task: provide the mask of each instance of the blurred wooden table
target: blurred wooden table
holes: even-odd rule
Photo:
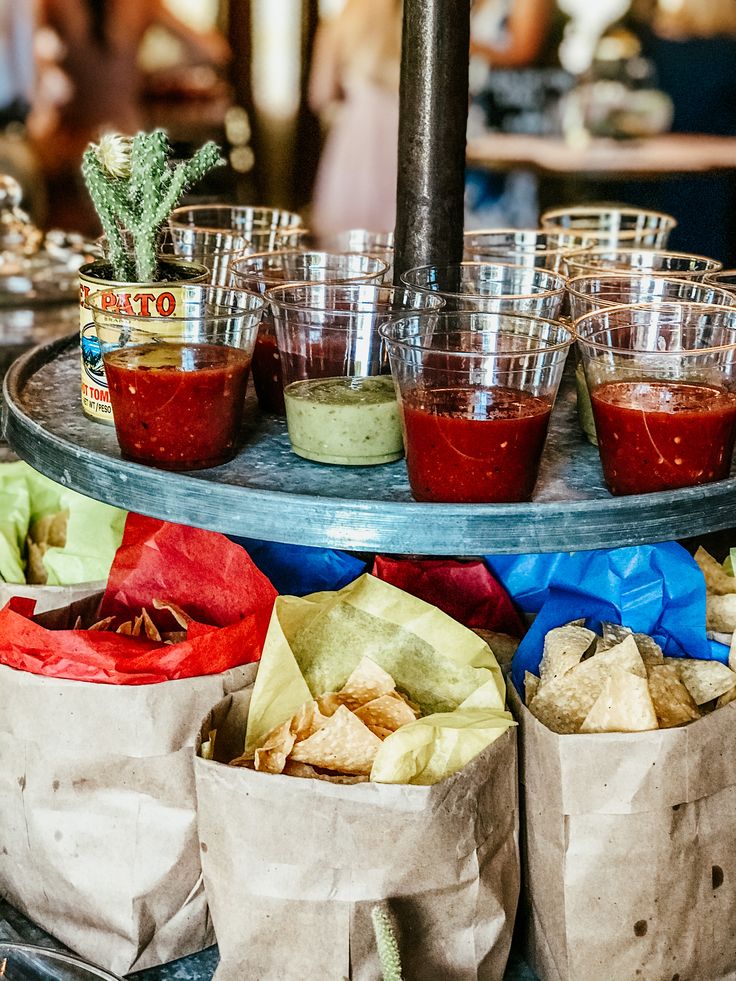
[[[634,179],[657,179],[667,176],[710,173],[736,170],[736,138],[695,134],[665,134],[640,140],[595,139],[586,147],[573,147],[558,137],[490,132],[467,142],[467,163],[473,166],[502,171],[519,168],[531,169],[541,174],[590,178],[596,181],[618,181]]]

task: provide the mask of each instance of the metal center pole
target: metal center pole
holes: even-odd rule
[[[399,146],[395,256],[395,282],[406,269],[423,264],[456,262],[462,258],[463,206],[468,90],[470,0],[404,0],[400,101]]]

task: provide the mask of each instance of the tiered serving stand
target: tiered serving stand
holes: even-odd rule
[[[604,487],[597,449],[585,440],[577,424],[573,378],[566,376],[553,416],[535,497],[531,503],[466,505],[417,503],[411,498],[404,461],[377,467],[338,467],[308,462],[291,453],[284,420],[259,414],[253,397],[249,399],[242,448],[235,460],[225,466],[187,474],[170,473],[121,460],[114,429],[86,420],[79,405],[79,346],[75,335],[38,347],[15,362],[5,379],[5,437],[13,450],[35,468],[63,485],[125,509],[234,535],[298,544],[400,554],[473,555],[501,552],[569,551],[636,544],[695,536],[735,525],[736,479],[657,494],[613,498]]]

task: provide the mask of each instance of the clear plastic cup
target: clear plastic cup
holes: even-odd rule
[[[436,293],[444,298],[448,310],[481,310],[489,312],[522,312],[553,319],[558,315],[564,297],[565,281],[563,277],[549,270],[522,265],[465,261],[460,263],[444,265],[427,265],[409,270],[401,276],[401,281],[411,288],[426,293]]]
[[[376,232],[363,229],[351,229],[320,238],[320,244],[323,249],[337,252],[364,253],[377,256],[387,263],[387,269],[383,280],[388,283],[392,281],[393,277],[394,247],[394,232]]]
[[[670,233],[678,224],[672,215],[654,211],[629,207],[610,207],[603,205],[581,205],[546,210],[541,216],[540,223],[543,228],[553,231],[580,234],[600,245],[612,248],[621,246],[659,249],[666,247]]]
[[[381,328],[400,402],[409,479],[413,496],[420,501],[474,503],[522,501],[530,499],[536,481],[553,403],[556,397],[567,353],[574,338],[561,323],[521,314],[471,311],[408,315]]]
[[[610,307],[590,313],[576,321],[574,328],[591,397],[604,478],[610,491],[617,495],[647,493],[703,484],[728,477],[736,435],[736,309],[724,306],[662,302],[656,304]]]
[[[732,292],[736,292],[736,269],[721,269],[717,271],[708,273],[704,278],[705,282],[709,283]]]
[[[575,277],[583,275],[600,275],[603,271],[614,272],[619,271],[630,274],[636,272],[647,275],[681,279],[701,280],[708,274],[722,269],[722,263],[712,258],[694,254],[662,251],[660,250],[596,248],[564,257],[563,262],[568,277]]]
[[[360,253],[334,253],[323,251],[306,251],[285,250],[250,255],[235,262],[232,267],[233,282],[240,287],[261,294],[275,286],[299,282],[347,283],[352,282],[381,282],[386,277],[387,263],[379,257]],[[259,332],[253,359],[253,377],[260,408],[264,411],[283,415],[285,411],[281,365],[271,310],[266,307]]]
[[[231,281],[231,266],[235,259],[242,255],[249,247],[248,239],[241,234],[228,231],[213,231],[191,227],[175,226],[170,229],[170,236],[175,254],[184,259],[204,265],[210,272],[209,283],[216,286],[229,286]]]
[[[400,288],[370,284],[311,284],[276,287],[268,292],[274,318],[283,374],[287,425],[292,448],[297,455],[319,463],[361,466],[389,463],[403,456],[403,443],[394,388],[377,326],[411,310],[438,309],[443,300]]]
[[[588,313],[606,307],[646,303],[667,302],[694,303],[731,306],[736,305],[736,296],[714,283],[682,279],[653,276],[647,273],[620,273],[608,274],[604,272],[596,275],[582,275],[568,280],[567,287],[571,315],[574,321]]]
[[[180,207],[173,210],[169,219],[170,228],[195,227],[207,231],[229,231],[243,235],[248,243],[248,250],[254,252],[297,247],[309,233],[304,227],[301,218],[297,213],[281,209],[262,206],[223,204],[202,204]]]
[[[504,262],[516,265],[533,266],[560,271],[563,257],[596,245],[593,240],[566,232],[548,231],[544,229],[483,229],[464,232],[464,258],[470,261],[493,262]]]
[[[140,316],[129,314],[116,291],[106,289],[88,297],[104,362],[117,438],[124,458],[168,470],[191,470],[218,466],[235,456],[243,415],[247,379],[264,302],[263,298],[243,290],[199,285],[181,285],[176,316]]]
[[[580,276],[567,281],[568,301],[573,322],[591,311],[613,306],[660,302],[702,303],[729,306],[736,304],[736,296],[715,286],[687,279],[670,279],[651,276],[647,274],[604,274],[594,276]],[[595,425],[590,397],[580,356],[578,350],[576,370],[577,410],[581,428],[590,442],[597,444]]]

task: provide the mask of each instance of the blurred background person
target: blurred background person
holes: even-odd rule
[[[13,122],[24,122],[29,111],[35,84],[35,64],[33,48],[35,25],[35,0],[0,0],[0,124],[3,129]]]
[[[161,0],[38,0],[40,23],[45,30],[43,35],[40,95],[28,124],[47,180],[50,223],[86,232],[90,231],[91,214],[85,194],[68,194],[69,185],[80,187],[79,167],[83,150],[89,141],[110,130],[131,134],[142,126],[141,103],[144,75],[139,65],[139,51],[146,32],[155,25],[163,27],[181,43],[189,61],[221,64],[227,60],[229,49],[223,37],[217,32],[196,32],[176,17]]]
[[[471,11],[469,137],[491,130],[537,134],[548,132],[556,126],[553,108],[556,99],[573,81],[558,66],[557,52],[562,35],[562,18],[554,0],[477,0]],[[466,227],[499,226],[531,227],[538,221],[537,179],[528,171],[518,170],[505,174],[495,174],[481,169],[469,168],[466,177]]]
[[[398,145],[399,84],[403,6],[401,0],[348,0],[342,10],[332,19],[320,25],[316,36],[309,83],[309,105],[329,127],[316,178],[313,197],[311,225],[318,236],[354,228],[364,228],[374,231],[392,231],[395,223]]]
[[[643,53],[653,63],[659,88],[671,97],[674,108],[672,131],[682,133],[701,133],[736,137],[736,0],[635,0],[632,10],[642,42]],[[709,175],[705,178],[686,177],[660,182],[653,190],[652,206],[674,213],[680,223],[670,237],[670,247],[723,259],[729,267],[736,264],[736,182],[732,173]]]

